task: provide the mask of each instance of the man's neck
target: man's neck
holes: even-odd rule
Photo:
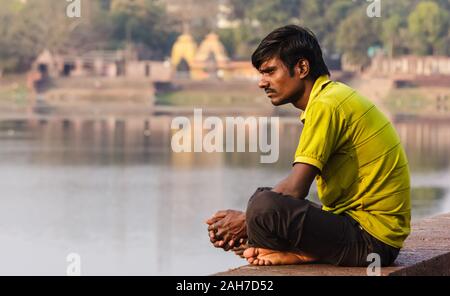
[[[309,98],[312,91],[313,85],[314,87],[315,80],[312,80],[308,79],[306,80],[305,81],[305,88],[303,94],[300,98],[300,99],[295,102],[293,102],[293,104],[295,107],[304,111],[306,108],[309,101]]]

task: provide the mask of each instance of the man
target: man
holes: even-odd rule
[[[314,34],[307,29],[291,25],[277,29],[264,38],[252,56],[252,63],[261,74],[259,87],[265,90],[273,105],[277,106],[289,103],[304,111],[300,118],[304,125],[290,174],[273,188],[258,188],[248,202],[246,213],[230,210],[218,212],[207,221],[211,242],[217,247],[242,253],[249,263],[256,265],[297,264],[316,261],[343,266],[368,266],[367,256],[372,253],[379,254],[382,266],[392,265],[410,231],[410,187],[408,163],[397,133],[386,117],[368,100],[347,86],[329,79],[329,72],[324,62],[321,49]],[[305,199],[314,179],[316,179],[321,208]]]

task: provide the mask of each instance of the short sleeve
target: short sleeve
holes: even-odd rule
[[[341,130],[338,115],[334,107],[326,103],[315,101],[307,110],[304,125],[296,152],[295,151],[294,163],[304,163],[312,165],[322,171],[330,156],[336,149],[336,147]]]

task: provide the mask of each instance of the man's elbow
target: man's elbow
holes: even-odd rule
[[[299,199],[305,199],[307,197],[308,193],[309,192],[302,191],[303,190],[299,191],[295,191],[295,192],[292,196]]]
[[[294,188],[290,188],[286,186],[282,187],[275,187],[273,190],[273,191],[299,199],[304,199],[307,197],[308,193],[307,191],[300,189]]]

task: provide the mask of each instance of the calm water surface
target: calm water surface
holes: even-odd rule
[[[208,239],[204,220],[217,210],[230,208],[244,209],[247,199],[258,186],[273,186],[287,174],[302,126],[295,121],[282,122],[280,138],[280,160],[275,164],[260,164],[258,153],[172,153],[170,147],[170,118],[162,116],[148,119],[109,120],[29,120],[0,122],[0,185],[2,189],[0,201],[0,275],[65,275],[67,266],[66,256],[73,252],[80,254],[82,275],[207,275],[246,263],[233,255],[211,247]],[[449,163],[450,125],[448,121],[399,120],[395,124],[407,152],[411,166],[413,191],[413,220],[450,211],[450,167]]]

